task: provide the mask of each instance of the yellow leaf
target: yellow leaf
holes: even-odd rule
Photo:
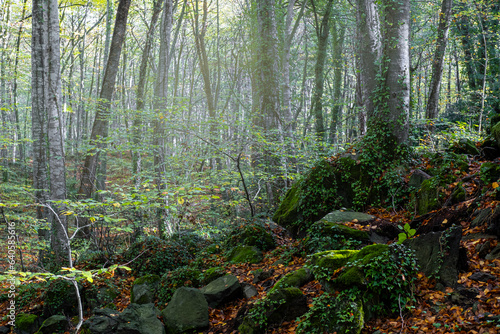
[[[178,202],[181,206],[184,202],[184,199],[181,197],[179,199],[178,197]]]
[[[495,189],[499,187],[499,184],[497,182],[493,182],[492,185],[493,189]]]

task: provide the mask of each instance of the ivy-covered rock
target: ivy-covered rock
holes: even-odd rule
[[[163,319],[168,333],[182,333],[195,330],[197,331],[201,331],[209,327],[209,313],[208,304],[204,296],[198,289],[182,287],[176,290],[171,300],[166,308],[162,312]]]
[[[160,281],[158,288],[158,305],[162,306],[166,304],[172,297],[174,293],[178,288],[183,287],[190,287],[197,288],[201,286],[202,280],[202,276],[201,272],[195,269],[188,267],[183,267],[170,271],[169,271],[163,275]]]
[[[437,184],[438,180],[435,176],[433,178],[425,180],[422,184],[420,189],[417,194],[417,214],[422,215],[440,207],[439,196],[439,188]]]
[[[500,178],[500,165],[496,163],[490,162],[486,162],[481,165],[480,170],[480,177],[482,181],[486,184],[489,184],[496,181]]]
[[[21,334],[30,334],[35,333],[40,326],[40,320],[38,316],[34,314],[31,314],[21,313],[16,315],[15,321],[15,325],[16,333]]]
[[[257,248],[258,247],[252,246],[236,246],[229,252],[228,260],[233,263],[241,263],[245,262],[254,264],[262,261],[263,257],[262,251]]]
[[[326,251],[317,253],[312,255],[307,265],[311,268],[316,279],[324,282],[325,279],[330,277],[336,270],[346,265],[348,261],[352,258],[352,256],[358,253],[358,250],[333,250],[331,251]]]
[[[139,275],[152,274],[161,275],[167,271],[175,269],[186,265],[193,259],[193,255],[189,253],[187,246],[172,239],[164,240],[154,236],[148,236],[143,240],[132,244],[129,249],[124,255],[125,258],[131,260],[140,257],[135,261],[133,261],[130,265],[134,272]]]
[[[299,288],[312,280],[313,276],[309,268],[304,268],[304,267],[289,273],[282,277],[274,286],[271,290],[271,292],[274,290],[281,289],[289,287],[294,287]]]
[[[352,298],[343,294],[336,296],[326,293],[314,299],[311,308],[305,315],[297,328],[296,334],[321,334],[325,333],[352,334],[359,334],[364,326],[364,317],[363,304],[359,298]]]
[[[242,288],[239,282],[237,277],[232,275],[226,275],[213,281],[206,286],[201,289],[201,292],[205,297],[210,307],[215,308],[224,303],[233,300],[242,296]]]
[[[272,291],[263,299],[257,302],[245,317],[242,324],[238,327],[239,333],[244,334],[255,333],[264,333],[267,326],[279,324],[283,322],[292,320],[304,314],[308,309],[307,300],[300,289],[293,287],[278,289]]]
[[[226,246],[230,248],[238,245],[255,246],[260,249],[264,251],[270,250],[276,247],[276,243],[272,234],[267,231],[265,227],[260,224],[255,222],[252,222],[247,224],[237,226],[231,231],[229,236],[226,242]]]
[[[53,334],[62,333],[66,332],[69,328],[69,323],[66,317],[62,315],[53,315],[45,320],[41,326],[38,331],[38,333],[45,334]]]
[[[133,283],[131,294],[131,303],[140,304],[146,304],[153,303],[155,298],[157,288],[160,282],[160,277],[157,275],[146,275],[136,279]]]
[[[329,221],[326,219],[322,219],[312,225],[308,231],[308,235],[304,240],[306,250],[310,253],[314,253],[327,250],[352,249],[358,248],[360,245],[369,243],[370,239],[369,234],[365,231],[354,229],[341,224]],[[329,216],[328,214],[325,218]]]

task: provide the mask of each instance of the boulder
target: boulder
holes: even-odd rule
[[[362,301],[357,298],[352,299],[344,295],[336,296],[326,293],[313,300],[313,306],[305,315],[305,321],[301,322],[297,328],[296,334],[307,334],[312,332],[346,334],[359,334],[364,326],[364,314]]]
[[[78,314],[77,307],[77,297],[74,285],[67,281],[63,280],[55,280],[50,282],[49,286],[44,292],[43,298],[44,302],[43,309],[43,315],[46,317],[58,314],[64,314],[70,316],[74,316]],[[80,284],[78,284],[80,295],[83,299],[85,295],[83,290]],[[81,301],[85,303],[85,300]]]
[[[500,205],[493,210],[492,214],[488,216],[487,220],[488,222],[488,226],[485,232],[489,234],[492,234],[498,236],[496,237],[500,237]]]
[[[497,147],[500,148],[500,122],[497,122],[496,124],[491,127],[491,134],[492,136],[495,140]]]
[[[208,304],[203,294],[198,289],[182,287],[176,290],[171,300],[167,306],[162,312],[163,319],[168,333],[174,333],[173,334],[196,330],[197,331],[201,331],[209,327],[209,313]]]
[[[496,181],[500,178],[500,164],[492,162],[485,162],[481,165],[480,170],[480,174],[481,182],[482,180],[485,184],[489,184]]]
[[[437,180],[434,176],[433,178],[428,179],[423,182],[420,189],[417,194],[416,200],[417,210],[417,214],[422,215],[440,207],[439,196],[439,190],[436,184]]]
[[[486,209],[476,210],[477,211],[472,214],[476,217],[472,220],[471,227],[474,227],[481,226],[487,222],[487,219],[492,212],[493,211],[489,208],[484,208]]]
[[[309,268],[304,268],[304,267],[289,273],[282,277],[274,286],[270,292],[274,290],[281,289],[289,287],[294,287],[298,288],[304,285],[312,280],[313,276]]]
[[[442,232],[431,232],[412,239],[405,240],[403,244],[414,250],[419,266],[425,275],[436,277],[440,283],[447,287],[456,287],[458,278],[459,265],[462,260],[460,257],[460,242],[462,235],[462,228],[458,226],[454,226]]]
[[[69,323],[66,317],[62,315],[53,315],[45,320],[39,329],[38,332],[42,334],[48,334],[63,333],[69,330]]]
[[[500,259],[500,245],[497,245],[490,253],[486,255],[485,259],[488,260]]]
[[[206,270],[202,273],[202,282],[203,284],[207,284],[218,278],[223,276],[226,275],[226,271],[221,267],[213,267]]]
[[[242,286],[243,296],[247,299],[249,299],[253,297],[258,295],[258,291],[257,290],[253,285],[247,283],[243,283],[241,284]]]
[[[154,303],[155,293],[158,287],[161,278],[157,275],[151,274],[138,278],[133,282],[131,296],[131,303],[138,304],[145,304]]]
[[[333,250],[331,251],[326,251],[318,253],[312,255],[309,261],[308,266],[312,268],[315,278],[321,282],[325,286],[329,284],[325,281],[338,269],[346,265],[349,260],[356,254],[360,251],[354,250]]]
[[[348,249],[358,248],[360,245],[369,243],[370,237],[367,232],[351,228],[341,224],[322,219],[312,225],[308,232],[308,237],[304,240],[305,244],[305,247],[309,253],[314,253],[327,250]]]
[[[277,246],[273,236],[261,224],[255,223],[251,223],[243,225],[235,227],[226,241],[226,245],[228,248],[240,245],[255,246],[260,249],[265,251],[273,249]]]
[[[293,320],[302,315],[308,310],[307,299],[299,288],[291,287],[290,288],[278,289],[271,292],[262,300],[255,305],[244,318],[243,322],[238,328],[240,334],[256,334],[265,332],[265,325],[270,326]]]
[[[262,261],[263,257],[262,251],[254,246],[235,246],[231,251],[229,255],[228,260],[233,263],[240,263],[244,262],[256,264]]]
[[[362,224],[366,224],[375,219],[377,217],[364,213],[360,212],[344,211],[337,210],[329,213],[322,218],[322,220],[327,222],[338,223],[356,221]]]
[[[411,175],[408,184],[409,187],[416,189],[420,189],[423,182],[426,180],[431,178],[431,176],[423,171],[419,169],[416,169]]]
[[[165,329],[158,317],[160,313],[152,304],[130,304],[122,313],[109,309],[104,309],[96,310],[94,315],[84,322],[83,328],[93,334],[165,334]]]
[[[15,322],[15,332],[18,334],[32,334],[36,332],[40,326],[41,325],[40,320],[40,319],[37,315],[31,314],[20,313],[16,315]],[[9,332],[10,334],[10,329]]]
[[[158,318],[160,312],[155,308],[154,304],[131,304],[119,315],[119,323],[116,332],[118,334],[165,334],[165,327]]]
[[[274,269],[271,269],[266,271],[262,269],[258,269],[254,271],[251,273],[255,276],[254,277],[252,281],[253,283],[257,283],[265,280],[271,277],[274,273]]]
[[[242,296],[242,288],[239,282],[237,277],[232,275],[226,275],[213,281],[206,286],[201,289],[201,293],[203,294],[206,299],[209,306],[215,308],[221,304],[238,298]]]

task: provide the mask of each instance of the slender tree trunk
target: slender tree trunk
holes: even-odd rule
[[[126,24],[131,0],[120,0],[117,11],[115,25],[111,42],[110,50],[102,85],[99,101],[90,139],[90,144],[91,148],[86,156],[82,172],[79,194],[83,197],[90,198],[94,189],[96,178],[96,172],[99,160],[100,151],[105,149],[108,132],[110,110],[112,95],[115,88],[116,77],[118,70],[121,51],[126,32]]]
[[[345,31],[345,26],[338,24],[332,26],[333,52],[334,78],[333,96],[334,104],[332,111],[332,115],[330,127],[329,143],[334,144],[338,142],[337,133],[338,123],[342,116],[342,106],[343,102],[341,94],[342,76],[342,70],[343,66],[342,59],[343,47]]]
[[[432,74],[430,86],[430,91],[427,103],[426,114],[426,119],[436,119],[439,111],[439,99],[441,82],[444,62],[444,57],[448,39],[448,33],[451,15],[453,0],[443,0],[442,2],[441,11],[439,15],[439,24],[438,26],[436,48],[432,68]]]

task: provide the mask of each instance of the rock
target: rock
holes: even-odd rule
[[[213,281],[206,286],[201,289],[201,293],[203,294],[207,301],[210,307],[215,308],[221,304],[241,297],[242,293],[242,288],[239,282],[237,277],[232,275],[226,275]]]
[[[6,334],[11,333],[11,328],[6,326],[0,326],[0,334]]]
[[[133,282],[131,296],[131,303],[140,304],[146,304],[153,303],[155,298],[155,294],[161,278],[157,275],[151,274],[138,278]]]
[[[453,191],[447,204],[449,206],[460,203],[461,202],[466,200],[466,193],[465,188],[464,188],[462,183],[459,183]]]
[[[369,222],[374,220],[377,217],[364,213],[360,212],[342,211],[337,210],[330,213],[326,215],[322,218],[323,221],[335,223],[350,222],[355,220],[362,224],[370,223]]]
[[[485,208],[487,209],[478,210],[472,214],[476,217],[472,220],[471,227],[474,227],[481,226],[486,223],[488,217],[492,212],[493,211],[489,208]]]
[[[500,245],[497,245],[488,255],[487,254],[485,258],[486,260],[490,260],[499,259],[500,257]]]
[[[496,181],[500,178],[500,165],[497,163],[489,162],[485,162],[481,165],[480,170],[480,177],[482,181],[486,184],[489,184]]]
[[[238,328],[240,334],[259,333],[263,333],[264,329],[262,325],[262,320],[269,326],[280,324],[285,321],[290,321],[295,319],[303,314],[308,310],[307,299],[303,294],[300,289],[293,287],[288,288],[278,289],[271,292],[260,303],[255,305],[245,317],[242,324]]]
[[[490,252],[492,248],[491,242],[490,240],[486,240],[484,243],[476,245],[475,249],[478,254],[479,257],[481,258],[485,258]]]
[[[500,122],[497,122],[496,124],[491,127],[491,134],[493,138],[494,138],[496,142],[497,148],[500,148]]]
[[[477,281],[486,282],[487,282],[490,280],[496,281],[497,277],[493,275],[488,273],[482,272],[476,272],[469,276],[469,279]]]
[[[305,316],[307,320],[301,323],[297,328],[296,334],[307,334],[312,332],[345,334],[349,333],[359,334],[364,326],[364,314],[362,301],[358,299],[352,300],[346,297],[340,298],[327,294],[320,297],[321,301],[313,300],[313,306]],[[343,318],[339,318],[337,314],[347,314],[350,316]],[[328,303],[328,308],[321,307]],[[321,305],[318,307],[315,305]]]
[[[180,333],[192,330],[201,331],[209,327],[209,315],[208,304],[203,294],[198,289],[182,287],[176,290],[171,300],[167,306],[162,312],[163,319],[168,333]]]
[[[412,239],[405,240],[404,244],[415,251],[418,263],[425,275],[436,277],[444,286],[455,287],[458,279],[458,272],[460,248],[460,242],[462,235],[462,228],[458,226],[454,226],[442,232],[431,232]]]
[[[160,312],[155,308],[154,304],[131,304],[119,315],[119,323],[116,332],[118,334],[165,334],[165,328],[158,318]]]
[[[488,226],[485,232],[491,234],[495,235],[500,238],[500,205],[495,208],[490,216],[489,215],[487,219],[488,223]]]
[[[46,317],[58,314],[65,314],[69,316],[77,315],[77,297],[74,285],[64,280],[55,280],[50,282],[49,287],[45,290],[43,300],[44,300],[43,311],[43,315]],[[84,292],[80,284],[78,284],[80,296],[84,297]]]
[[[332,222],[322,219],[312,225],[308,232],[308,236],[304,241],[305,247],[309,253],[314,253],[326,250],[350,249],[359,247],[363,243],[368,243],[370,239],[369,234],[365,231],[354,229],[341,224]]]
[[[243,296],[247,299],[249,299],[253,297],[258,295],[258,291],[257,290],[253,285],[246,283],[242,283]]]
[[[263,257],[262,251],[254,246],[235,246],[231,251],[228,260],[233,263],[240,263],[244,262],[256,264],[262,261]]]
[[[53,315],[45,320],[38,331],[39,332],[43,334],[48,334],[63,333],[68,330],[69,330],[69,323],[66,317],[62,315]]]
[[[457,154],[465,154],[473,156],[477,156],[481,154],[480,153],[474,142],[470,140],[465,138],[461,138],[458,142],[454,143],[448,150]]]
[[[262,269],[258,269],[252,272],[254,276],[253,280],[252,281],[253,283],[257,283],[265,280],[272,276],[274,272],[274,269],[271,269],[267,271],[265,271]]]
[[[420,189],[417,194],[416,200],[417,204],[417,214],[422,215],[440,207],[439,198],[439,192],[438,188],[436,184],[433,184],[438,180],[434,177],[429,179],[428,179],[423,182]]]
[[[313,269],[314,276],[318,279],[320,279],[325,276],[331,275],[336,270],[347,264],[347,262],[351,259],[353,255],[357,254],[360,251],[354,250],[335,250],[331,251],[326,251],[318,253],[312,255],[309,261],[310,265]]]
[[[428,174],[419,169],[416,169],[411,175],[408,184],[409,187],[416,189],[420,189],[421,186],[424,181],[431,178],[432,177]]]
[[[39,316],[32,314],[20,313],[16,315],[15,322],[15,330],[17,334],[31,334],[36,332],[40,326],[41,325]],[[6,333],[10,333],[10,329],[9,331]]]
[[[282,277],[275,285],[271,291],[284,288],[291,287],[295,287],[299,288],[312,280],[313,276],[310,269],[304,267],[289,273]]]
[[[94,334],[111,334],[115,333],[119,323],[118,316],[119,318],[119,313],[115,310],[106,308],[104,309],[98,309],[94,311],[94,315],[84,322],[82,327],[87,330]]]
[[[273,249],[277,246],[273,236],[261,225],[257,223],[252,223],[240,226],[239,226],[232,231],[226,242],[228,248],[235,246],[242,245],[251,246],[255,246],[260,249],[265,251]]]
[[[202,282],[203,284],[207,284],[222,276],[226,275],[226,271],[221,267],[212,267],[203,272],[203,277]]]

